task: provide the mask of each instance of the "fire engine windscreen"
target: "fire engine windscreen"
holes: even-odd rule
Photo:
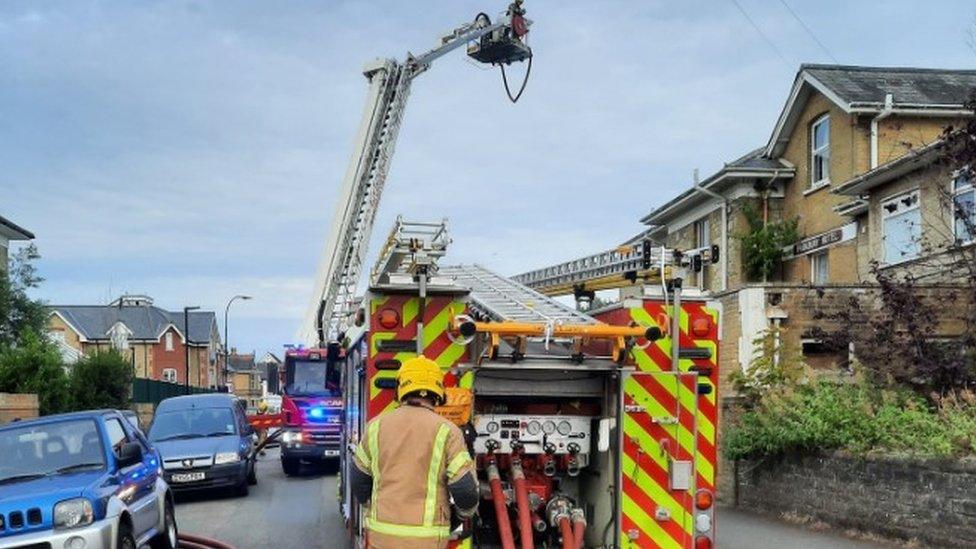
[[[340,377],[340,371],[337,364],[323,361],[299,361],[294,362],[288,370],[285,390],[288,395],[341,396]]]

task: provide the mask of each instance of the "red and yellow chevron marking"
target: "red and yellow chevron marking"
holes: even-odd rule
[[[366,419],[370,419],[395,406],[395,390],[376,388],[374,381],[380,378],[396,379],[396,371],[375,369],[376,361],[392,359],[402,361],[417,355],[413,352],[380,352],[377,347],[378,342],[385,339],[412,340],[416,338],[419,309],[419,297],[404,295],[375,296],[370,303],[371,320],[370,325],[372,329],[369,335],[369,355],[366,374],[369,391],[369,400]],[[423,355],[436,361],[445,371],[466,359],[467,347],[453,343],[448,336],[448,326],[453,317],[466,311],[466,304],[451,297],[428,297],[425,306],[423,333]],[[380,311],[387,308],[395,309],[400,315],[401,323],[397,329],[385,331],[380,327],[377,316]],[[448,386],[471,386],[472,374],[468,373],[459,380],[453,373],[447,372],[444,383]]]
[[[695,487],[715,490],[717,403],[718,370],[717,365],[718,313],[697,302],[685,302],[682,306],[678,339],[682,348],[703,347],[712,350],[710,359],[682,359],[679,363],[679,376],[671,371],[672,338],[668,337],[652,343],[643,349],[634,347],[632,354],[635,372],[624,380],[624,403],[626,412],[622,418],[624,444],[621,459],[621,544],[626,547],[682,549],[693,545],[693,492],[670,490],[670,460],[694,461]],[[633,321],[642,326],[657,325],[657,319],[670,312],[661,301],[648,301],[642,307],[610,311],[599,319],[612,324],[627,324]],[[704,316],[712,320],[709,332],[699,337],[692,335],[689,328],[695,320]],[[709,376],[699,376],[691,370],[693,366],[712,368]],[[697,395],[697,384],[712,385],[712,392],[707,395]],[[655,515],[657,509],[667,509],[670,520],[658,520]]]

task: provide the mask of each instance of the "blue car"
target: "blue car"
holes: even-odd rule
[[[147,544],[154,549],[174,549],[177,545],[177,528],[171,491],[162,477],[158,455],[123,415],[114,409],[49,416],[34,420],[17,422],[0,427],[0,549],[134,549]]]
[[[148,437],[160,454],[165,481],[176,491],[231,489],[243,497],[249,493],[249,486],[256,484],[256,457],[252,451],[255,432],[247,420],[246,414],[233,395],[216,393],[174,397],[164,400],[158,405]]]

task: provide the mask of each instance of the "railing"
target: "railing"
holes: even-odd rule
[[[132,400],[136,403],[147,403],[156,404],[168,398],[190,394],[202,394],[216,392],[212,389],[200,387],[188,387],[182,384],[173,383],[142,378],[137,378],[133,380],[132,389]]]

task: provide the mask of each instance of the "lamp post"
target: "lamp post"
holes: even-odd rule
[[[227,368],[229,361],[230,348],[229,345],[228,324],[229,310],[232,303],[237,299],[246,300],[252,299],[252,297],[248,295],[234,295],[228,302],[225,308],[225,316],[224,323],[225,327],[224,350],[225,363],[224,361],[222,376],[225,386],[227,382]]]
[[[200,306],[186,306],[183,308],[184,318],[184,347],[185,369],[185,393],[190,395],[190,369],[189,348],[190,344],[189,313],[191,311],[200,309]]]

